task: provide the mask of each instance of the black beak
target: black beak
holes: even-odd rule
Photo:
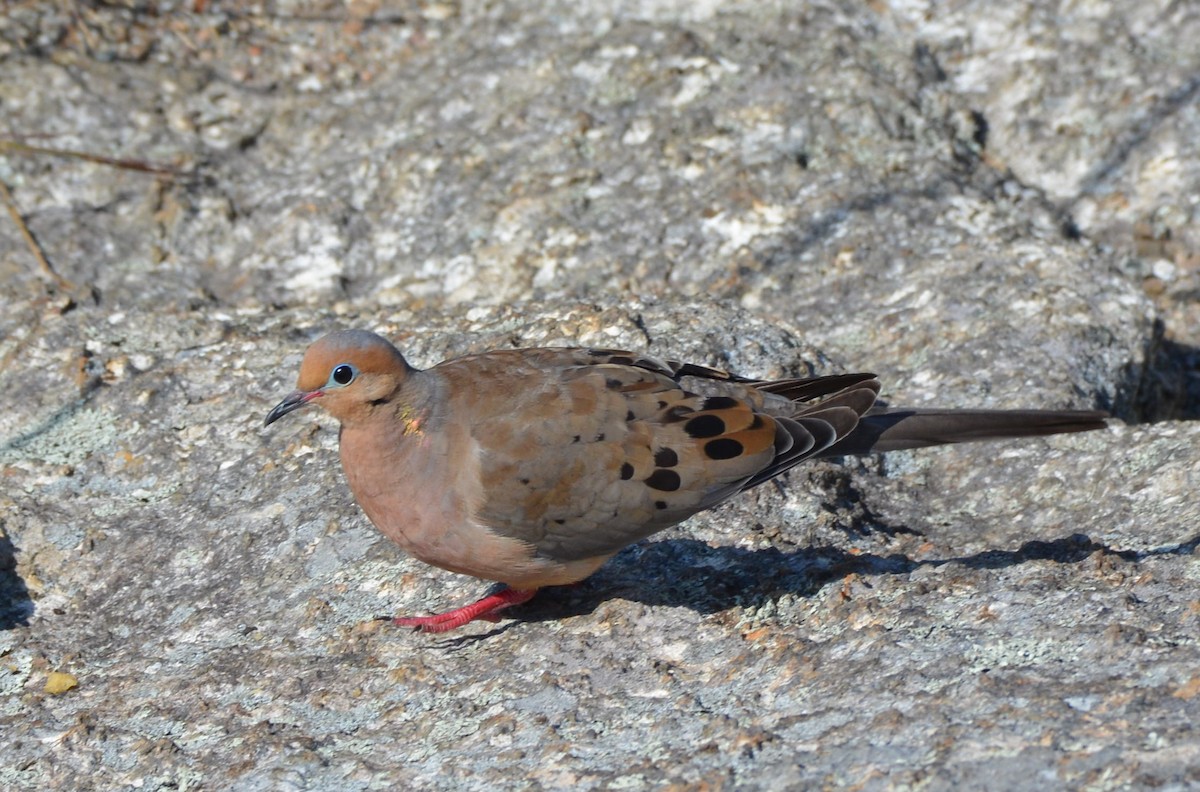
[[[318,390],[309,392],[297,390],[289,394],[270,411],[266,417],[264,427],[269,425],[285,415],[303,407],[313,399],[322,395],[322,391]]]

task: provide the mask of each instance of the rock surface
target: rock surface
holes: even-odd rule
[[[0,787],[21,789],[724,788],[1187,788],[1200,783],[1200,560],[1200,354],[1199,12],[1192,4],[896,3],[388,3],[367,2],[139,6],[18,4],[0,20],[0,180],[53,270],[41,268],[10,214],[0,221],[0,563]],[[580,588],[549,591],[505,621],[441,638],[400,632],[374,616],[444,609],[480,595],[485,585],[416,564],[375,533],[350,499],[336,461],[336,425],[312,412],[263,432],[262,416],[291,386],[303,347],[326,329],[361,325],[390,335],[417,365],[488,347],[573,343],[628,347],[766,376],[855,369],[879,372],[890,404],[1108,408],[1120,417],[1107,432],[813,464],[622,553]],[[46,149],[151,163],[171,175]]]

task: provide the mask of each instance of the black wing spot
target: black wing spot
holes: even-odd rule
[[[663,423],[673,423],[685,420],[695,412],[693,409],[685,405],[676,405],[665,411],[662,418]]]
[[[658,469],[645,480],[646,485],[654,489],[662,491],[677,491],[681,485],[681,478],[675,471],[662,469]]]
[[[615,365],[634,365],[634,360],[631,356],[618,355],[610,358],[608,362]]]
[[[739,406],[740,402],[736,399],[726,396],[713,396],[705,399],[703,406],[703,410],[717,410],[734,408]]]
[[[531,479],[527,478],[520,478],[520,483],[527,486],[531,483]]]
[[[657,510],[663,510],[667,509],[668,505],[665,501],[656,501],[654,505]]]
[[[595,442],[602,442],[606,439],[606,434],[604,433],[599,433],[595,438]]]
[[[754,430],[761,429],[763,425],[763,420],[762,416],[756,413],[753,418],[753,419],[749,429]]]
[[[579,443],[581,440],[581,435],[576,434],[573,438],[572,442],[575,443]]]
[[[744,447],[742,443],[736,440],[729,438],[719,438],[705,443],[704,450],[705,454],[711,459],[718,460],[732,459],[740,455],[744,452]]]
[[[672,448],[659,448],[654,455],[655,463],[658,467],[667,468],[676,466],[678,463],[678,455]]]
[[[636,416],[632,410],[628,410],[626,417],[626,422],[631,422],[636,420]]]
[[[623,480],[628,480],[632,478],[635,472],[634,467],[629,463],[627,462],[622,465],[620,473],[620,478]]]
[[[553,520],[556,524],[560,525],[564,525],[565,523],[565,519],[561,518],[557,518]]]
[[[726,424],[720,417],[710,414],[703,414],[690,419],[683,428],[692,438],[706,438],[719,436],[726,431]]]
[[[605,383],[607,388],[613,390],[619,390],[623,387],[624,383],[620,379],[614,378],[606,378]]]

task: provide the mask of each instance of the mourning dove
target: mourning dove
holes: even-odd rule
[[[506,584],[506,588],[471,605],[438,615],[395,619],[395,624],[441,633],[476,619],[497,620],[499,611],[527,600],[541,587],[574,583],[588,577],[620,549],[785,472],[805,459],[903,449],[967,441],[1085,431],[1105,427],[1106,413],[1095,411],[887,409],[874,406],[881,383],[870,373],[768,381],[748,379],[711,368],[606,349],[542,348],[494,351],[452,359],[424,371],[413,368],[389,341],[369,331],[351,330],[327,334],[306,350],[296,389],[269,412],[265,424],[314,403],[340,421],[340,456],[351,491],[373,524],[412,556],[444,569]]]

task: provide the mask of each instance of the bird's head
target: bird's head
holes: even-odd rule
[[[345,330],[331,333],[319,339],[308,348],[302,361],[296,389],[276,405],[267,416],[264,425],[268,425],[289,413],[315,402],[343,423],[352,422],[367,415],[396,396],[408,376],[415,371],[391,343],[377,334],[362,330]]]

